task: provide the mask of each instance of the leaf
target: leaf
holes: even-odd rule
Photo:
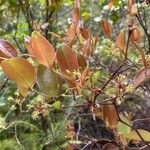
[[[104,145],[102,149],[103,150],[119,150],[119,148],[113,144],[109,143],[108,143]]]
[[[121,122],[119,122],[118,126],[118,130],[119,134],[124,135],[122,136],[129,134],[131,130],[131,128],[123,123]],[[126,118],[122,116],[120,116],[121,120],[128,124],[128,125],[132,126],[129,120]]]
[[[143,82],[149,78],[150,78],[150,67],[146,67],[146,68],[141,69],[136,75],[133,80],[133,83],[135,87],[136,87],[140,86]]]
[[[130,12],[131,16],[136,16],[138,14],[138,10],[136,5],[134,5],[136,4],[132,5]]]
[[[80,54],[77,55],[77,56],[79,67],[79,69],[84,70],[86,68],[87,64],[87,62],[84,56]]]
[[[78,7],[75,7],[73,11],[72,18],[73,23],[77,26],[79,21],[80,21],[80,12]]]
[[[71,72],[73,72],[79,68],[79,66],[78,62],[77,57],[71,49],[67,46],[66,46],[62,49],[58,49],[57,54],[57,60],[59,67],[62,71],[62,72],[66,72],[67,70]]]
[[[90,30],[86,28],[80,28],[80,32],[83,38],[86,40],[90,37]]]
[[[19,93],[24,97],[26,97],[29,89],[25,87],[19,86],[18,85]]]
[[[88,76],[89,76],[90,72],[90,70],[88,66],[87,66],[81,75],[81,85],[84,85],[86,81]]]
[[[15,47],[9,42],[5,40],[1,39],[0,40],[0,57],[8,58],[15,57],[17,57],[17,51]],[[0,62],[3,60],[0,58]]]
[[[59,89],[58,75],[52,70],[50,70],[46,67],[42,65],[41,64],[38,68],[37,73],[37,82],[38,86],[43,93],[51,97],[56,97],[58,95]]]
[[[90,39],[89,39],[85,41],[84,40],[82,47],[81,48],[85,57],[88,58],[90,54],[91,50],[90,45]]]
[[[33,34],[32,35],[31,38],[27,37],[26,36],[25,43],[26,47],[30,54],[37,59],[39,63],[44,65],[48,67],[50,69],[51,69],[56,57],[56,55],[53,47],[46,38],[39,33],[40,32],[35,31],[31,33]]]
[[[122,50],[124,50],[126,45],[125,31],[121,32],[120,32],[116,39],[116,46]]]
[[[135,27],[132,32],[130,38],[132,43],[134,44],[134,42],[135,42],[139,44],[141,40],[141,34],[138,28],[136,27]]]
[[[148,141],[149,143],[150,139],[150,132],[147,131],[142,129],[137,129],[137,130],[141,136],[144,140],[144,141]],[[134,140],[141,141],[141,138],[140,137],[134,129],[133,131],[132,131],[128,134],[126,136],[127,139]]]
[[[102,20],[101,23],[101,25],[103,32],[106,36],[106,37],[111,38],[112,30],[111,24],[106,20]]]
[[[76,26],[73,24],[71,24],[67,32],[67,35],[69,43],[71,43],[74,39],[76,35]]]
[[[61,106],[61,102],[59,101],[57,101],[53,103],[52,106],[54,109],[60,110]]]
[[[27,88],[31,88],[33,85],[36,79],[36,73],[35,69],[33,65],[23,58],[9,58],[11,59],[3,60],[1,64],[2,66],[2,68],[6,76],[10,79],[16,82],[19,86]]]
[[[116,128],[118,124],[119,120],[117,112],[115,107],[113,103],[109,102],[108,102],[104,104],[103,109],[103,118],[107,126],[111,128]]]
[[[130,12],[133,5],[133,0],[128,0],[128,8],[129,12]]]

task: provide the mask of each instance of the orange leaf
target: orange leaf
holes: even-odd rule
[[[126,45],[126,43],[125,32],[123,31],[124,32],[120,32],[116,39],[116,46],[122,50],[124,50],[124,49]]]
[[[89,39],[85,41],[84,40],[82,47],[81,48],[85,57],[88,58],[90,54],[91,50],[90,43],[90,39]]]
[[[59,49],[57,52],[57,60],[59,67],[62,71],[62,72],[66,72],[67,70],[71,72],[72,72],[78,69],[79,67],[79,66],[78,62],[77,57],[71,49],[66,45],[65,46],[63,49]]]
[[[2,66],[2,68],[6,76],[10,79],[14,81],[20,86],[26,88],[31,88],[33,85],[36,79],[36,72],[34,66],[25,59],[23,58],[11,58],[9,59],[3,60],[1,64]]]
[[[133,5],[133,0],[128,0],[128,8],[129,12],[130,12]]]
[[[71,24],[67,32],[67,35],[69,43],[71,43],[74,39],[76,35],[76,26],[73,24]]]
[[[101,25],[103,32],[106,36],[106,37],[111,38],[112,31],[112,27],[110,23],[106,20],[102,20],[101,23]]]
[[[26,47],[31,55],[33,55],[33,57],[34,57],[38,60],[40,64],[42,64],[46,66],[50,69],[51,69],[56,57],[56,55],[53,47],[46,38],[39,33],[40,32],[34,31],[32,34],[31,39],[29,38],[27,38],[25,42],[26,46]]]
[[[133,5],[132,6],[130,12],[131,16],[136,16],[138,12],[137,7],[135,4]]]
[[[132,32],[130,38],[132,43],[136,42],[137,43],[139,44],[141,40],[141,34],[138,28],[136,27],[135,27]]]
[[[17,51],[15,47],[9,42],[5,40],[1,39],[0,40],[0,57],[2,57],[7,58],[16,57],[17,55]],[[0,62],[3,60],[0,58]]]
[[[139,71],[134,78],[133,81],[134,86],[137,87],[143,83],[146,79],[150,78],[150,67],[146,67],[148,68],[144,68]]]
[[[80,20],[80,12],[78,7],[75,7],[73,11],[72,18],[72,20],[75,25],[78,25],[78,23]]]
[[[111,128],[116,128],[119,122],[119,120],[116,109],[113,103],[109,102],[108,102],[104,104],[103,109],[103,118],[107,126]]]

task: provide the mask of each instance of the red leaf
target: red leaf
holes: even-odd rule
[[[17,57],[17,51],[15,47],[9,42],[5,40],[1,39],[0,40],[0,57],[8,58],[15,57]],[[3,60],[0,58],[0,62]]]

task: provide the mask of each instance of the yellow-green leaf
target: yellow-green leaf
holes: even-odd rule
[[[11,59],[3,60],[1,64],[2,66],[2,68],[6,76],[10,79],[16,82],[16,84],[17,84],[22,87],[27,88],[31,88],[33,85],[36,79],[36,72],[34,66],[25,59],[23,58],[9,58]]]
[[[134,140],[141,141],[141,138],[140,137],[134,129],[133,131],[132,131],[124,137],[128,138],[126,139]],[[150,141],[150,132],[147,131],[142,129],[138,129],[138,131],[141,136],[144,140],[145,141]]]

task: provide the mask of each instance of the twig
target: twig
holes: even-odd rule
[[[22,150],[25,150],[21,143],[20,142],[17,136],[17,127],[15,123],[15,138],[18,144]]]

